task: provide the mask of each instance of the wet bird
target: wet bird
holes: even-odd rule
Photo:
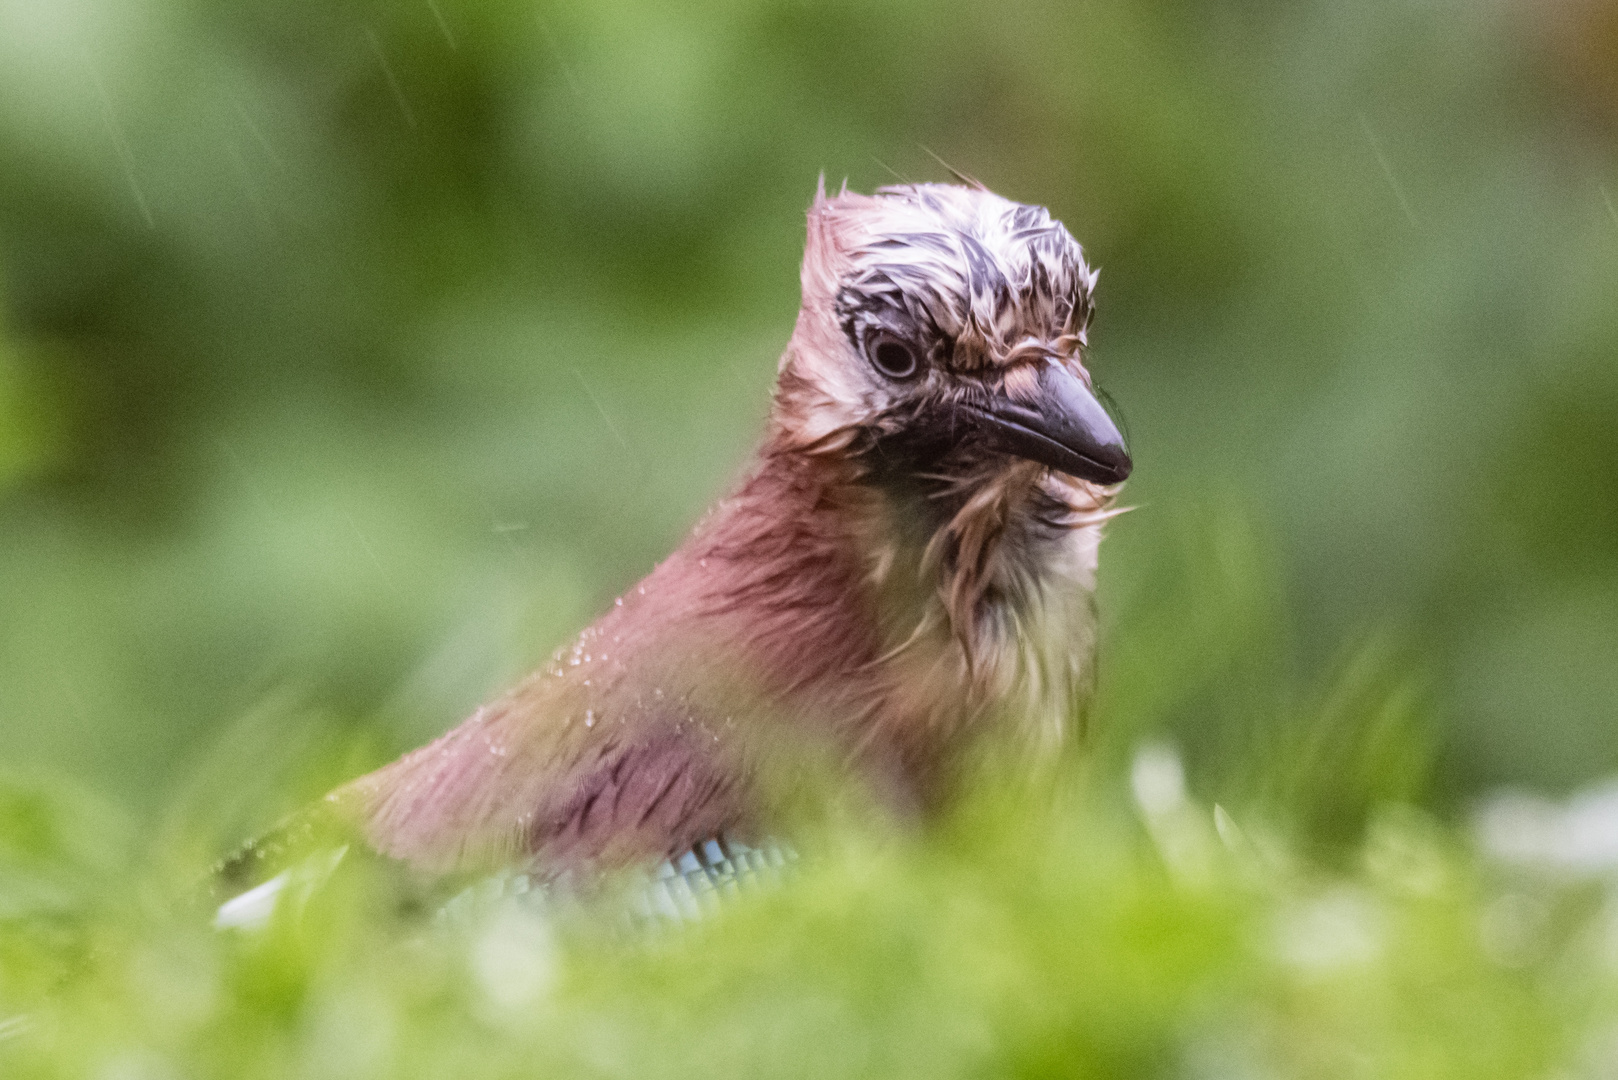
[[[974,747],[988,741],[1032,761],[1048,755],[1080,720],[1094,671],[1097,544],[1132,461],[1083,364],[1096,277],[1071,234],[1043,208],[1011,202],[975,185],[909,185],[827,197],[823,183],[809,211],[800,314],[782,358],[764,440],[738,487],[700,522],[686,542],[541,669],[436,741],[330,795],[377,851],[432,873],[521,863],[549,874],[667,859],[770,836],[782,807],[781,782],[811,758],[856,781],[901,815],[926,815],[945,803]]]

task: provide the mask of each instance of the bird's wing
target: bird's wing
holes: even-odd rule
[[[707,838],[746,828],[745,770],[721,759],[723,749],[702,721],[672,708],[599,708],[601,699],[564,680],[539,676],[436,741],[329,796],[356,818],[377,850],[433,872],[532,863],[561,870],[585,863],[613,866],[672,856]]]

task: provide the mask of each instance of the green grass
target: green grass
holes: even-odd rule
[[[443,919],[397,871],[357,856],[259,932],[214,931],[202,864],[129,857],[90,806],[14,782],[0,798],[0,1074],[9,1077],[882,1076],[1313,1077],[1528,1077],[1605,1075],[1615,1008],[1613,899],[1599,880],[1486,864],[1461,831],[1397,803],[1374,808],[1363,837],[1326,860],[1302,856],[1273,825],[1195,802],[1179,784],[1176,759],[1160,746],[1136,755],[1131,771],[1072,768],[1048,798],[971,797],[952,819],[928,830],[832,830],[811,841],[787,882],[741,894],[695,924],[626,924],[611,904],[541,913],[506,899],[474,903]]]

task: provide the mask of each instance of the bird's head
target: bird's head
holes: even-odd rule
[[[777,431],[797,447],[856,446],[914,473],[935,475],[1027,461],[1103,489],[1124,481],[1132,466],[1123,438],[1095,395],[1083,359],[1095,280],[1078,243],[1044,208],[1010,202],[980,187],[924,184],[882,188],[873,197],[845,191],[829,199],[821,189],[810,211],[802,279],[803,303],[791,343],[783,356],[776,414]]]

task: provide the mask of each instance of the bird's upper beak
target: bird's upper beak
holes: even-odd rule
[[[1128,477],[1133,465],[1120,432],[1087,384],[1065,364],[1046,361],[1039,370],[1037,394],[1029,401],[1018,401],[1000,393],[985,403],[964,405],[964,415],[987,445],[1101,486],[1120,483]]]

